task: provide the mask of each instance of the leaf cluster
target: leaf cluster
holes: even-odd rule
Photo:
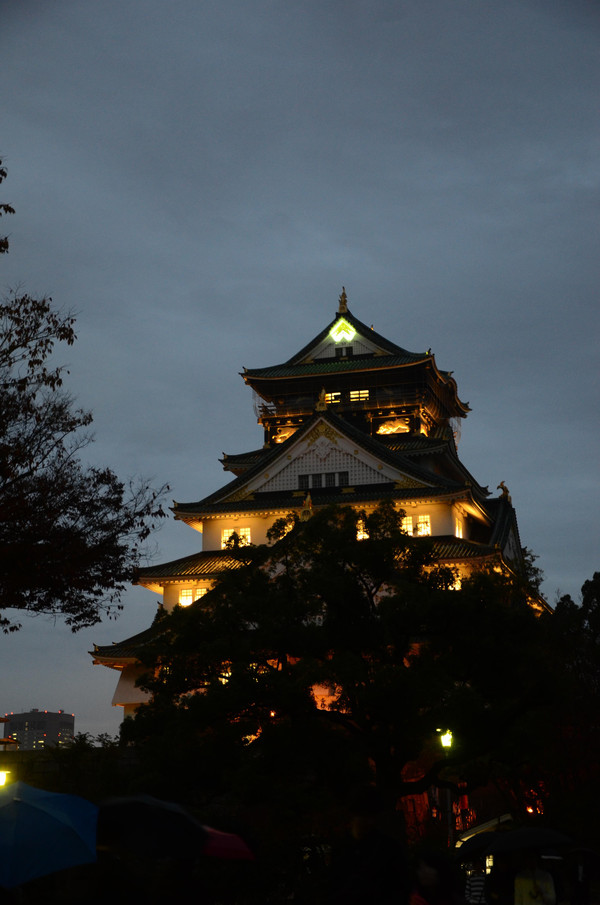
[[[157,728],[165,722],[200,752],[227,739],[226,750],[242,772],[270,760],[280,738],[296,738],[294,750],[303,753],[304,777],[324,775],[319,756],[327,738],[337,753],[340,776],[362,778],[369,774],[391,800],[432,783],[448,765],[436,752],[436,727],[451,725],[461,742],[454,756],[465,765],[509,744],[512,730],[524,716],[543,708],[553,696],[551,651],[544,647],[545,627],[529,607],[523,583],[492,571],[477,573],[457,591],[453,572],[435,566],[427,539],[408,537],[401,529],[402,512],[383,502],[369,515],[345,506],[319,510],[305,523],[291,516],[273,527],[269,545],[239,548],[240,567],[223,576],[212,591],[190,607],[161,618],[154,647],[146,649],[147,685],[155,700],[141,709],[129,731],[131,738],[155,744]],[[411,760],[425,764],[419,783],[405,781],[402,773]],[[358,528],[368,539],[358,540]]]
[[[50,298],[38,299],[14,292],[0,302],[0,627],[5,633],[19,628],[10,611],[63,617],[73,631],[91,625],[120,609],[120,597],[140,560],[148,536],[164,514],[160,501],[166,488],[154,489],[146,478],[123,482],[108,468],[86,466],[80,456],[92,439],[88,429],[92,422],[91,412],[78,408],[62,385],[68,371],[54,360],[58,344],[70,346],[75,342],[74,314],[56,309]],[[0,207],[0,214],[13,212],[6,204]],[[7,174],[0,161],[0,183]]]

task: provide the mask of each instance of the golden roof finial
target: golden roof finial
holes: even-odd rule
[[[315,406],[315,411],[327,411],[326,395],[326,391],[323,387],[319,394],[318,400]]]
[[[501,497],[507,500],[507,502],[511,503],[511,497],[508,489],[503,480],[502,480],[496,489],[500,489],[502,492]]]
[[[304,522],[310,518],[312,514],[312,501],[311,497],[310,492],[308,492],[303,504],[303,507],[301,511],[300,520]]]
[[[339,301],[338,314],[343,314],[348,312],[347,304],[347,297],[344,285],[341,294],[339,297]]]

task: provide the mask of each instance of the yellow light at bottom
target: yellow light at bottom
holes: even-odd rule
[[[9,771],[0,771],[0,787],[5,785],[7,781]]]
[[[444,748],[451,748],[453,739],[452,733],[449,729],[443,734],[441,735],[440,739],[441,743]]]

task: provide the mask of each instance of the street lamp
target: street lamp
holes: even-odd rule
[[[453,736],[451,730],[445,730],[447,731],[440,736],[440,740],[443,748],[447,749],[451,748],[453,741]]]
[[[454,842],[454,824],[452,805],[451,791],[449,787],[446,790],[447,831],[448,848],[452,849]],[[452,746],[453,740],[453,735],[450,729],[443,731],[439,728],[436,732],[440,733],[440,741],[446,755],[448,754]]]

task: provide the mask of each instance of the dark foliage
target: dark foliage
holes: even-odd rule
[[[451,590],[455,575],[433,565],[428,544],[401,531],[401,514],[383,503],[370,517],[343,506],[318,511],[307,521],[276,524],[270,545],[237,548],[243,567],[228,573],[202,601],[158,620],[156,645],[148,653],[148,685],[155,697],[124,730],[124,737],[145,745],[158,760],[165,754],[160,740],[173,742],[168,757],[201,757],[204,770],[194,783],[199,796],[216,796],[236,788],[242,798],[253,788],[294,788],[300,814],[312,795],[334,807],[354,783],[372,779],[389,804],[414,791],[424,791],[446,771],[449,763],[439,755],[436,728],[451,725],[459,742],[452,759],[475,784],[489,781],[489,755],[502,756],[510,747],[514,726],[546,706],[555,692],[549,651],[544,646],[546,617],[537,617],[527,604],[527,588],[512,577],[491,572],[478,573],[459,590]],[[422,765],[418,780],[407,780],[403,768],[416,760]],[[369,539],[357,540],[357,526],[367,529]]]
[[[6,632],[20,628],[8,612],[61,616],[74,631],[93,624],[118,610],[120,596],[142,556],[144,542],[163,514],[160,502],[164,488],[156,491],[146,479],[124,484],[110,469],[86,466],[81,459],[81,452],[92,440],[87,430],[92,421],[91,413],[77,408],[62,386],[66,371],[52,360],[57,344],[74,344],[74,315],[56,310],[50,298],[38,299],[14,293],[0,303],[0,627]],[[0,182],[6,172],[0,167]]]

